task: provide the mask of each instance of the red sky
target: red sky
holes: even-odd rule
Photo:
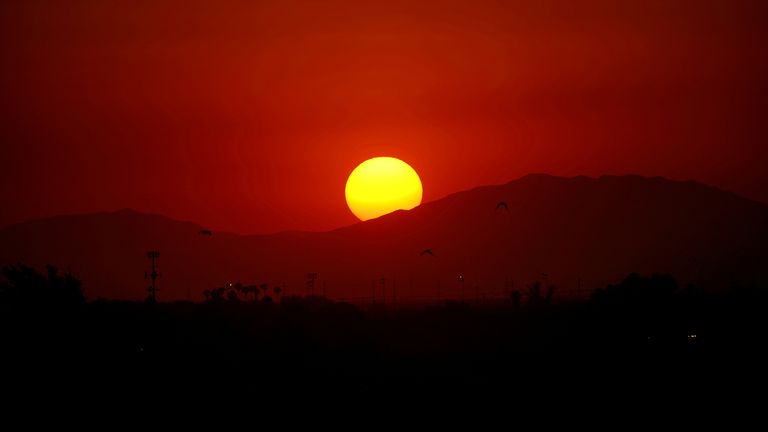
[[[364,159],[385,154],[406,160],[421,174],[425,201],[482,184],[501,183],[534,171],[568,176],[633,173],[700,180],[768,203],[768,3],[761,1],[414,1],[207,1],[4,0],[0,10],[0,225],[56,214],[134,208],[236,232],[261,233],[291,229],[326,230],[357,221],[345,205],[343,192],[347,174]]]

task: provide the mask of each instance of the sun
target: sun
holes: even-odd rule
[[[415,170],[409,165],[401,160],[391,157],[376,157],[367,160],[357,166],[350,174],[346,184],[345,191],[346,201],[353,214],[363,221],[378,217],[397,210],[409,210],[417,206],[421,203],[423,192],[421,180]]]

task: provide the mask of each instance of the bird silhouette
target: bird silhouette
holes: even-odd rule
[[[211,236],[213,235],[212,231],[205,229],[201,230],[199,232],[200,235]]]
[[[428,249],[423,250],[419,255],[421,256],[426,255],[432,255],[430,256],[436,257],[436,256],[432,250],[428,248]]]
[[[501,208],[502,208],[507,211],[509,211],[509,208],[507,203],[503,201],[501,201],[496,205],[496,209],[497,211]]]

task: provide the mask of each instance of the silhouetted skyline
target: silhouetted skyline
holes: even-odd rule
[[[37,266],[52,264],[73,270],[83,278],[88,296],[143,300],[147,283],[142,276],[149,268],[146,251],[159,250],[162,254],[161,298],[201,300],[203,291],[230,283],[286,285],[293,294],[303,294],[308,274],[317,274],[313,293],[320,294],[323,287],[330,298],[367,303],[372,296],[371,283],[381,297],[380,279],[396,284],[400,302],[430,302],[453,298],[507,298],[510,280],[519,289],[547,274],[542,296],[550,283],[558,287],[560,297],[577,297],[633,272],[649,273],[667,272],[707,289],[724,289],[734,282],[755,284],[767,277],[763,270],[768,254],[768,206],[702,184],[632,176],[620,176],[563,178],[533,174],[502,185],[483,186],[417,207],[329,232],[291,232],[262,236],[245,236],[219,232],[203,236],[199,225],[129,210],[46,219],[0,229],[0,263],[24,262]],[[498,202],[508,202],[508,209],[499,208]]]

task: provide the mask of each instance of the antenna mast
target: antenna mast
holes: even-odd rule
[[[150,279],[151,283],[147,290],[149,294],[146,300],[151,303],[157,303],[156,294],[157,290],[156,285],[156,281],[161,275],[158,270],[158,266],[157,262],[160,254],[159,251],[153,251],[155,250],[147,252],[147,256],[151,263],[150,271],[149,273],[145,272],[145,279]]]

